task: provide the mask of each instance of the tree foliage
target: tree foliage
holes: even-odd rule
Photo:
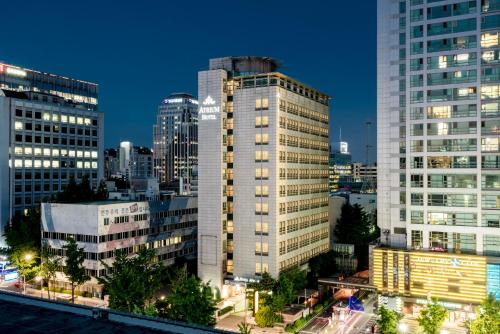
[[[50,300],[50,285],[51,281],[54,281],[56,277],[56,273],[62,268],[61,257],[55,255],[50,253],[48,245],[44,244],[41,250],[41,255],[40,276],[47,282],[48,288],[48,297]],[[54,300],[55,298],[55,291],[54,293]]]
[[[75,287],[84,283],[90,279],[90,278],[86,273],[83,263],[85,259],[84,248],[79,248],[74,238],[69,238],[63,248],[66,254],[65,262],[65,266],[63,268],[63,272],[67,277],[71,285],[71,289],[72,301],[74,304],[74,297]]]
[[[260,305],[258,311],[255,316],[255,321],[257,325],[258,326],[262,328],[265,327],[273,327],[275,323],[279,320],[271,306],[265,305]]]
[[[493,295],[489,295],[483,302],[476,312],[476,318],[471,324],[472,334],[479,334],[500,333],[500,301],[496,300]]]
[[[401,318],[401,315],[398,313],[389,309],[382,305],[378,310],[378,315],[377,324],[381,334],[398,334],[398,322]]]
[[[168,303],[168,307],[162,307],[158,314],[165,315],[167,319],[182,321],[187,323],[208,326],[215,326],[215,314],[216,308],[211,289],[208,283],[203,283],[193,275],[189,275],[185,266],[177,269],[171,278],[170,294],[167,298]]]
[[[355,253],[358,260],[358,269],[363,270],[368,268],[368,247],[369,243],[377,239],[380,235],[380,231],[374,219],[365,213],[363,209],[357,204],[353,206],[347,203],[342,206],[340,218],[337,221],[334,231],[334,233],[339,243],[354,244],[355,248]]]
[[[106,183],[103,181],[101,181],[98,187],[96,192],[94,192],[91,185],[90,180],[88,175],[83,175],[81,180],[78,184],[72,176],[68,183],[64,188],[62,192],[58,193],[56,197],[56,201],[63,203],[71,203],[88,202],[98,200],[104,200],[108,198],[108,193]]]
[[[151,304],[156,292],[161,286],[161,276],[162,268],[161,264],[155,261],[155,253],[153,249],[142,249],[134,256],[128,257],[124,251],[117,251],[114,262],[112,267],[104,262],[101,261],[109,275],[97,278],[101,284],[103,284],[105,293],[109,295],[109,307],[115,310],[145,314],[146,308]]]
[[[34,278],[39,271],[39,268],[37,264],[37,258],[38,252],[36,248],[30,247],[20,247],[22,246],[11,249],[10,256],[10,260],[12,264],[16,266],[19,273],[26,282]]]
[[[12,219],[9,225],[6,227],[4,236],[9,249],[12,251],[18,248],[29,248],[40,249],[41,237],[40,209],[37,207],[35,208],[29,209],[26,215],[16,214]]]
[[[309,260],[309,271],[307,275],[308,285],[311,287],[316,287],[317,285],[318,278],[323,277],[328,277],[334,274],[336,271],[335,255],[334,255],[333,251],[328,251],[328,252],[320,254],[314,257]]]
[[[417,317],[417,321],[419,325],[426,334],[438,334],[443,323],[447,315],[447,311],[446,308],[438,303],[437,300],[434,299],[422,309],[418,318]]]

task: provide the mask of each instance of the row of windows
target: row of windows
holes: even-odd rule
[[[282,235],[304,229],[321,224],[328,223],[328,212],[321,212],[306,216],[298,217],[289,219],[286,221],[279,221],[279,234]]]
[[[283,168],[279,168],[279,177],[281,180],[286,179],[328,179],[328,169],[305,169],[287,168],[289,169]]]
[[[95,172],[89,173],[85,173],[80,170],[70,170],[69,172],[66,170],[61,170],[60,175],[58,170],[49,169],[44,171],[43,173],[37,170],[33,171],[24,169],[22,170],[15,170],[15,179],[17,183],[20,180],[37,180],[42,179],[42,175],[45,181],[52,179],[57,183],[59,179],[63,180],[70,179],[72,176],[76,179],[81,179],[84,175],[88,175],[89,178],[96,179],[98,174]],[[66,182],[64,181],[61,183],[66,184]]]
[[[328,113],[324,113],[318,112],[296,104],[281,99],[279,105],[280,111],[285,111],[288,113],[295,115],[300,116],[304,118],[309,119],[320,122],[324,124],[328,125],[328,120],[329,118]]]
[[[16,107],[15,112],[16,117],[21,117],[38,119],[42,119],[46,121],[65,123],[81,125],[90,126],[98,126],[98,119],[93,119],[86,117],[82,117],[64,114],[60,114],[53,112],[46,112],[36,111],[34,112],[30,110],[24,110]]]
[[[297,147],[316,150],[325,150],[325,143],[328,148],[328,143],[326,143],[322,140],[314,140],[306,138],[289,135],[279,134],[279,141],[280,145],[292,147]]]
[[[42,123],[29,123],[18,121],[14,121],[14,129],[17,131],[26,131],[24,132],[31,131],[40,132],[53,133],[57,134],[58,133],[75,135],[84,136],[82,135],[97,137],[97,129],[92,129],[94,130],[79,128],[71,127],[69,128],[65,126],[59,127],[59,125],[45,124],[42,128]]]
[[[473,151],[477,151],[477,140],[473,137],[468,139],[443,139],[427,140],[427,152],[450,152]],[[500,138],[496,137],[488,137],[484,138],[481,138],[481,152],[498,152],[500,148]],[[410,150],[414,153],[420,153],[424,152],[424,140],[412,140],[410,143]],[[406,151],[404,143],[400,147],[400,152],[403,153]]]
[[[299,121],[282,116],[280,116],[279,121],[279,125],[281,129],[285,129],[306,134],[311,134],[317,136],[323,137],[324,138],[328,138],[328,127],[318,127],[309,123]]]
[[[46,147],[29,147],[15,146],[14,153],[17,157],[18,155],[31,156],[39,156],[66,157],[91,158],[94,159],[98,159],[98,151],[71,150]]]
[[[68,168],[89,169],[97,169],[99,164],[95,161],[89,162],[91,161],[72,161],[74,160],[67,161],[49,160],[15,159],[14,162],[14,168],[57,168],[61,167],[63,168],[70,167]]]
[[[289,163],[312,164],[317,164],[328,165],[329,161],[327,155],[317,154],[313,154],[301,153],[293,152],[279,151],[279,161],[282,163]]]
[[[98,140],[90,140],[76,139],[70,138],[68,141],[68,138],[63,138],[59,141],[59,137],[37,136],[17,134],[15,136],[15,143],[31,143],[40,144],[43,142],[43,144],[68,145],[73,146],[77,146],[98,147]],[[43,137],[43,141],[42,140]]]
[[[447,169],[450,168],[477,168],[478,166],[476,156],[429,156],[427,157],[412,157],[410,163],[410,168],[417,169],[423,168],[424,164],[424,159],[427,159],[427,167],[432,169],[439,168]],[[500,156],[496,155],[483,155],[481,158],[481,163],[480,167],[484,169],[496,169],[500,168]],[[400,158],[400,169],[406,169],[405,158]]]
[[[291,185],[279,185],[279,193],[280,197],[289,196],[293,196],[311,194],[326,192],[328,191],[328,185],[323,183],[317,183],[313,184],[309,184]]]
[[[283,214],[292,213],[296,212],[309,210],[317,208],[324,207],[328,206],[328,197],[320,197],[322,198],[317,198],[300,200],[287,202],[279,204],[279,214]]]
[[[279,268],[280,272],[292,267],[294,267],[305,263],[311,258],[315,256],[328,251],[329,247],[328,243],[317,246],[312,249],[282,261],[281,260],[279,264]]]

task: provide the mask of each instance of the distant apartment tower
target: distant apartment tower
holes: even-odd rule
[[[119,170],[122,175],[129,179],[138,178],[148,178],[153,177],[153,152],[148,148],[140,146],[134,146],[132,142],[125,141],[120,143],[119,154]]]
[[[345,183],[349,181],[352,174],[352,167],[351,165],[352,157],[348,149],[348,142],[338,142],[330,145],[329,160],[329,185],[330,193],[334,193],[338,191],[343,183]]]
[[[109,149],[105,149],[104,152],[104,177],[107,181],[108,180],[119,172],[119,150],[113,149],[115,148],[111,148]]]
[[[500,67],[500,2],[491,0],[475,1],[404,1],[378,0],[378,77],[377,82],[378,106],[377,110],[378,224],[382,230],[381,245],[408,249],[408,251],[392,254],[390,250],[380,249],[374,263],[374,283],[390,294],[398,291],[402,295],[423,297],[431,295],[445,301],[478,304],[490,292],[500,299]],[[384,274],[388,265],[391,278]]]
[[[198,273],[200,278],[219,288],[223,286],[224,280],[249,281],[259,279],[265,271],[276,277],[284,269],[303,264],[311,257],[329,249],[328,199],[328,134],[329,116],[328,111],[329,97],[320,92],[276,71],[278,65],[274,59],[262,57],[227,57],[210,60],[209,70],[200,71],[198,76],[199,116],[199,167],[198,194],[199,198]]]
[[[6,64],[0,64],[0,157],[0,232],[2,236],[6,225],[15,213],[21,213],[62,190],[71,178],[79,179],[84,175],[88,175],[92,186],[96,187],[103,174],[102,142],[103,138],[103,114],[98,111],[98,85],[94,83],[78,80]]]
[[[192,95],[184,93],[176,93],[167,97],[158,108],[157,121],[153,128],[154,175],[161,183],[165,184],[180,183],[186,188],[181,192],[189,192],[189,188],[192,182],[193,172],[193,167],[197,165],[198,155],[198,102]]]

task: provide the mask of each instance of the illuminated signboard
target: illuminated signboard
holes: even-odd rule
[[[27,73],[27,72],[21,69],[10,67],[6,67],[8,66],[1,65],[2,67],[0,70],[1,71],[12,76],[25,77],[26,77]]]
[[[216,114],[220,113],[220,106],[216,106],[216,102],[211,96],[207,96],[203,102],[201,108],[200,106],[198,111],[201,116],[201,120],[215,120],[216,118]]]
[[[340,153],[344,154],[348,154],[349,153],[348,150],[348,143],[346,142],[340,142]]]
[[[185,99],[181,98],[174,98],[172,99],[165,99],[163,100],[163,104],[164,104],[183,103]],[[198,101],[193,99],[187,98],[187,102],[190,103],[198,105]]]

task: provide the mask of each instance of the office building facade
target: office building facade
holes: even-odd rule
[[[247,281],[258,280],[265,271],[276,277],[282,271],[293,266],[304,264],[311,257],[329,249],[328,199],[328,96],[276,71],[278,65],[271,58],[251,57],[227,57],[210,60],[209,70],[199,72],[198,79],[199,113],[199,171],[198,194],[199,198],[198,271],[200,278],[219,288],[229,281]]]
[[[192,95],[184,93],[175,93],[167,97],[158,108],[157,121],[153,128],[154,174],[160,183],[169,184],[176,183],[178,189],[181,184],[180,193],[190,193],[190,187],[193,182],[193,168],[197,165],[198,151],[198,102]]]
[[[143,248],[154,249],[158,259],[166,265],[174,264],[175,259],[183,257],[189,260],[196,259],[197,197],[174,197],[168,200],[156,201],[107,201],[76,204],[42,203],[42,242],[47,244],[51,253],[64,257],[63,247],[69,237],[75,238],[79,247],[84,248],[85,258],[83,265],[91,279],[80,288],[84,291],[100,293],[102,288],[97,281],[97,277],[107,275],[106,268],[100,261],[112,266],[117,251],[121,250],[131,255]],[[64,275],[58,274],[58,285],[67,288],[68,283]]]
[[[441,263],[452,261],[456,267],[467,261],[482,263],[478,272],[489,270],[488,279],[481,276],[477,280],[460,283],[456,275],[448,275],[443,283],[450,292],[448,299],[461,302],[455,297],[461,291],[466,294],[471,285],[490,286],[486,289],[474,290],[485,298],[487,292],[499,292],[500,252],[500,141],[499,130],[500,64],[499,60],[500,36],[500,2],[492,0],[478,1],[426,1],[422,0],[402,1],[378,0],[378,61],[377,65],[378,121],[378,158],[378,223],[382,231],[381,244],[391,247],[400,247],[419,252],[419,257],[435,258],[434,251],[443,255],[434,263],[439,271]],[[421,294],[438,295],[437,282],[428,282],[422,277],[411,284]],[[448,258],[444,254],[470,254],[478,257],[455,260],[459,256]],[[403,257],[396,256],[400,264],[404,265]]]
[[[88,175],[92,186],[97,187],[98,183],[103,177],[103,114],[98,111],[97,84],[50,74],[6,64],[0,64],[0,157],[0,235],[3,234],[5,226],[14,214],[21,213],[62,190],[71,178],[79,179],[84,175]]]
[[[329,159],[329,185],[330,193],[334,193],[338,191],[350,180],[352,173],[352,167],[351,165],[352,157],[348,149],[348,142],[338,142],[330,146]]]

